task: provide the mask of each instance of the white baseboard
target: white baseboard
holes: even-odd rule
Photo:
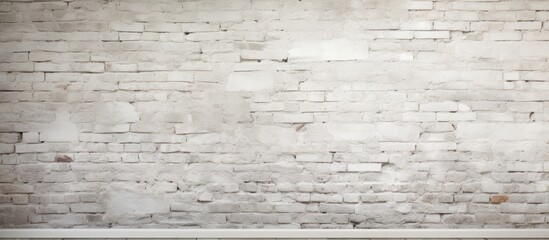
[[[0,229],[0,238],[539,238],[545,238],[549,239],[549,229],[347,229],[231,229]]]

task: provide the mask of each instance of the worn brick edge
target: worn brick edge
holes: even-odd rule
[[[435,238],[528,238],[543,238],[549,239],[549,229],[0,229],[0,238]]]

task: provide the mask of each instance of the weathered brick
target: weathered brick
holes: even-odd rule
[[[482,140],[513,140],[517,141],[526,140],[541,140],[545,138],[545,133],[549,132],[549,127],[547,124],[533,123],[471,123],[459,123],[456,130],[458,140],[459,139]]]
[[[344,39],[335,39],[337,40],[318,41],[298,42],[294,43],[289,51],[288,59],[291,61],[301,62],[320,61],[330,61],[359,60],[367,58],[368,52],[368,45],[364,42],[355,42]]]
[[[381,172],[381,164],[379,163],[362,163],[358,164],[348,164],[348,166],[347,171],[352,172]]]
[[[273,73],[267,72],[234,72],[229,75],[228,81],[226,87],[226,91],[259,91],[272,90],[274,87],[274,82]]]
[[[419,137],[421,130],[419,126],[414,124],[394,123],[384,123],[376,125],[376,129],[379,134],[379,141],[402,141],[404,142],[409,141],[416,141]]]
[[[335,123],[327,125],[328,132],[331,134],[335,141],[361,141],[372,140],[376,138],[376,129],[375,125],[366,123]]]
[[[70,210],[71,212],[80,213],[98,213],[105,212],[105,210],[103,206],[99,204],[95,203],[76,203],[70,205]]]

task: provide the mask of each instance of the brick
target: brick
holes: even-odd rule
[[[513,30],[532,30],[541,29],[542,25],[541,22],[508,22],[504,24],[504,29]]]
[[[146,214],[157,213],[165,213],[169,212],[170,207],[168,203],[161,199],[153,195],[145,193],[139,193],[127,190],[114,190],[107,192],[105,202],[106,200],[105,211],[115,217],[122,217],[128,214],[142,213]],[[100,211],[99,206],[92,204],[89,206],[83,206],[88,207],[96,208]]]
[[[542,111],[543,107],[543,104],[540,102],[510,102],[512,103],[508,103],[508,108],[510,111],[517,112],[535,112]]]
[[[414,141],[418,140],[421,130],[419,126],[413,124],[393,123],[384,123],[376,125],[376,129],[379,134],[379,141],[400,141],[404,142],[409,141]]]
[[[380,151],[389,152],[411,152],[416,150],[416,144],[414,143],[391,142],[381,142],[379,145],[379,149]]]
[[[65,205],[61,204],[49,204],[45,206],[41,206],[36,209],[37,213],[46,214],[61,214],[68,213],[69,211],[69,207]]]
[[[112,31],[129,32],[143,32],[144,30],[144,24],[140,23],[131,22],[110,22],[109,24],[110,28]]]
[[[11,9],[11,3],[7,2],[3,2],[1,3],[0,4],[0,12],[9,12]]]
[[[104,207],[99,204],[95,203],[76,203],[70,205],[70,210],[71,212],[80,213],[98,213],[105,212],[105,211]]]
[[[274,208],[274,212],[287,213],[297,213],[304,212],[306,211],[305,206],[306,205],[300,204],[282,204],[280,205],[275,205]]]
[[[348,164],[348,166],[347,171],[352,172],[381,172],[381,164],[379,163],[362,163],[358,164]]]
[[[414,38],[423,39],[446,39],[450,38],[450,36],[449,31],[418,31],[414,33]]]
[[[242,13],[237,11],[201,11],[196,14],[198,23],[199,22],[204,22],[208,23],[213,22],[241,22],[243,18]]]
[[[493,204],[500,204],[506,202],[508,199],[509,198],[505,195],[493,195],[491,196],[490,197],[490,203]]]
[[[217,24],[197,23],[183,23],[182,26],[182,31],[185,32],[215,32],[219,30],[221,25]]]
[[[273,73],[267,72],[235,72],[230,74],[226,87],[226,91],[259,91],[272,90],[274,87],[274,82]]]
[[[96,73],[100,73],[105,71],[105,65],[102,63],[81,63],[77,64],[71,64],[71,70],[75,72],[81,72]]]
[[[0,133],[0,142],[5,143],[18,143],[21,139],[21,135],[17,133]]]
[[[433,30],[442,30],[461,31],[468,31],[470,28],[470,23],[468,22],[434,22]]]
[[[15,152],[18,153],[33,153],[48,152],[49,150],[49,146],[46,144],[17,144],[15,147]]]
[[[273,126],[260,126],[257,131],[257,138],[260,143],[267,144],[273,146],[291,146],[297,143],[297,135],[296,131],[292,128],[288,128]]]
[[[208,205],[208,211],[214,213],[231,213],[238,212],[240,208],[241,207],[237,204],[231,203],[212,203]]]
[[[199,33],[193,33],[186,36],[186,39],[190,41],[200,42],[209,41],[218,41],[223,40],[228,38],[228,35],[224,32],[203,32]]]
[[[433,2],[431,1],[410,1],[407,6],[407,9],[414,10],[429,10],[433,9]]]
[[[150,32],[180,32],[182,28],[181,29],[181,25],[173,23],[147,23],[149,24],[145,24],[144,29],[145,31]]]
[[[15,151],[15,146],[12,144],[10,144],[0,143],[0,153],[5,154],[10,153],[14,153]]]
[[[364,42],[355,42],[345,39],[336,39],[334,40],[315,41],[299,42],[295,42],[289,51],[288,58],[289,61],[298,62],[325,61],[334,61],[357,60],[365,59],[368,55],[368,45]]]
[[[331,155],[323,154],[300,154],[296,155],[296,161],[301,162],[332,162],[332,158]]]
[[[479,141],[482,140],[512,140],[516,141],[525,140],[543,140],[545,133],[549,131],[549,127],[545,124],[535,123],[494,123],[490,124],[486,123],[459,123],[456,128],[457,138],[460,139],[471,139]]]
[[[313,115],[309,113],[304,114],[290,113],[275,113],[273,117],[274,122],[287,123],[308,123],[313,122]]]
[[[90,61],[90,54],[88,53],[66,53],[46,52],[34,52],[34,51],[29,53],[29,60],[32,61],[42,61],[63,62],[83,62]]]
[[[351,214],[354,213],[355,209],[356,208],[352,205],[334,204],[320,204],[319,206],[319,210],[320,212],[333,213]]]
[[[549,10],[549,4],[547,2],[543,1],[531,1],[533,2],[528,2],[527,4],[529,8],[529,9],[536,10]]]
[[[33,185],[21,184],[0,184],[0,192],[4,194],[19,193],[33,193],[35,188]]]
[[[40,141],[45,142],[74,142],[78,141],[79,132],[78,128],[75,124],[70,121],[70,116],[66,113],[58,113],[54,122],[48,124],[47,128],[41,131],[39,137],[40,137]]]
[[[445,20],[452,21],[478,21],[479,19],[479,13],[476,11],[446,11],[444,15]]]
[[[477,10],[486,11],[495,10],[495,5],[488,2],[456,2],[452,3],[451,8],[457,10]]]
[[[472,112],[456,113],[444,113],[440,112],[442,113],[437,113],[437,121],[471,121],[476,120],[477,116],[476,113]]]
[[[100,123],[109,123],[113,124],[122,123],[135,122],[139,120],[139,115],[136,111],[134,106],[127,102],[105,102],[101,103],[97,103],[95,107],[96,121]]]
[[[376,139],[376,129],[375,125],[366,123],[335,123],[327,125],[327,129],[335,141],[364,141]]]
[[[426,30],[424,31],[432,30],[433,28],[433,22],[427,22],[423,21],[421,22],[405,22],[400,24],[400,29],[405,30]]]
[[[455,102],[428,102],[430,103],[426,103],[420,104],[420,111],[425,111],[432,112],[430,111],[439,112],[446,112],[457,111],[458,109],[458,104]]]
[[[485,40],[502,41],[517,41],[522,39],[522,33],[518,32],[489,32],[491,33],[486,33],[485,38]]]
[[[435,121],[436,119],[436,115],[435,113],[419,112],[405,112],[407,113],[403,113],[402,120],[408,122],[426,122]]]
[[[456,44],[456,53],[458,56],[470,58],[487,58],[505,60],[545,58],[549,56],[547,53],[549,49],[549,45],[544,42],[522,42],[518,43],[500,42],[493,43],[486,45],[482,43],[469,41],[466,41]]]

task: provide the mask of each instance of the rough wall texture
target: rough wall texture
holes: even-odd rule
[[[510,227],[549,228],[549,1],[496,1],[325,0],[87,1],[0,1],[0,153],[0,227],[82,227],[311,228]]]

